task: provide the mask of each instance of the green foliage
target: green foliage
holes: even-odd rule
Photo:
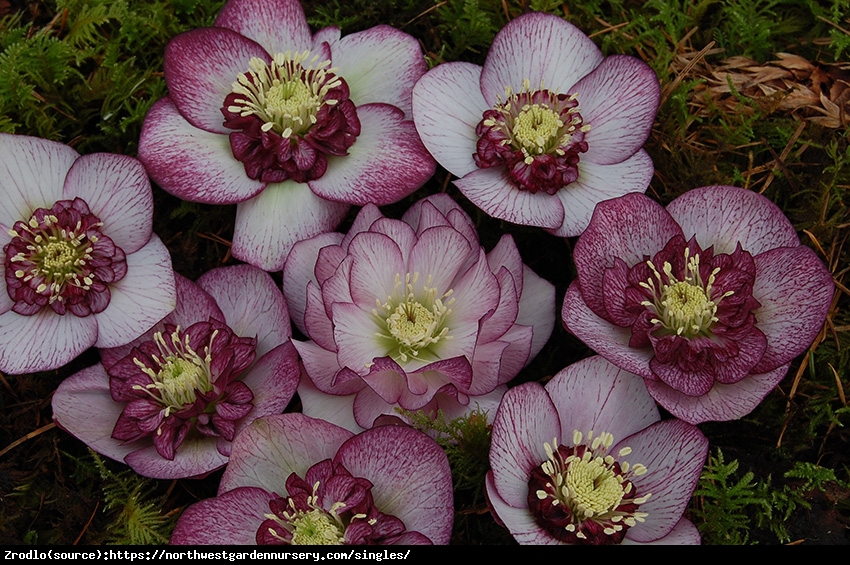
[[[439,7],[436,11],[441,23],[436,26],[443,41],[443,59],[450,61],[459,59],[464,52],[469,51],[480,56],[485,55],[495,35],[504,23],[504,16],[501,12],[501,3],[496,0],[448,0]],[[484,62],[479,58],[478,63]]]
[[[129,469],[116,472],[109,470],[102,458],[92,451],[91,454],[103,482],[103,498],[105,503],[104,510],[115,512],[115,517],[108,527],[108,543],[142,545],[167,544],[176,520],[174,516],[163,515],[161,511],[163,500],[152,500],[149,494],[154,488],[152,482],[141,477]]]

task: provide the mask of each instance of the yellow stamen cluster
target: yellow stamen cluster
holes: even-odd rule
[[[283,511],[280,516],[272,513],[265,514],[265,518],[272,520],[291,533],[291,545],[341,545],[345,543],[345,534],[346,524],[340,516],[340,510],[344,509],[346,505],[342,502],[335,502],[329,511],[323,510],[317,495],[319,481],[313,485],[313,494],[307,497],[307,505],[310,510],[298,510],[292,498],[288,499],[288,509]],[[285,542],[287,540],[272,528],[267,528],[270,535]],[[365,515],[358,514],[351,518],[365,518]]]
[[[213,331],[208,344],[204,347],[203,356],[194,350],[189,344],[189,335],[184,334],[182,339],[179,325],[170,335],[168,342],[161,332],[156,332],[153,338],[161,354],[150,356],[156,365],[153,369],[137,358],[133,359],[134,363],[147,375],[151,378],[152,382],[146,385],[134,385],[133,389],[144,391],[165,407],[165,418],[173,411],[178,411],[187,405],[191,405],[196,401],[198,392],[207,393],[213,390],[211,379],[211,352],[212,344],[218,334],[218,330]]]
[[[311,56],[309,51],[298,53],[277,53],[270,64],[258,58],[252,58],[249,63],[251,70],[238,75],[238,80],[232,84],[232,92],[244,97],[235,100],[236,104],[229,106],[227,110],[245,117],[255,115],[263,121],[262,131],[274,130],[284,138],[303,134],[316,123],[319,110],[324,104],[333,105],[338,101],[325,98],[328,92],[341,85],[341,80],[333,75],[337,69],[330,68],[331,60],[318,61],[318,55]]]
[[[416,289],[420,279],[417,272],[412,275],[408,272],[402,282],[400,274],[396,274],[394,292],[383,301],[376,299],[377,308],[371,312],[386,329],[386,333],[382,331],[375,334],[377,337],[388,340],[394,344],[393,350],[398,350],[392,356],[398,362],[403,364],[414,358],[418,358],[421,352],[441,340],[450,340],[449,329],[445,324],[450,312],[454,297],[445,302],[453,293],[451,289],[441,295],[437,289],[431,286],[433,278],[430,274],[420,290]]]
[[[91,257],[93,246],[98,240],[96,235],[87,236],[79,220],[73,230],[58,226],[58,217],[51,214],[45,214],[40,222],[34,216],[25,224],[21,224],[33,243],[27,245],[27,252],[20,252],[9,259],[13,263],[31,263],[27,268],[15,270],[15,277],[26,283],[36,277],[44,278],[34,291],[40,294],[50,290],[49,303],[63,300],[62,294],[68,284],[89,291],[96,275],[85,267]],[[10,229],[8,233],[13,237],[22,236],[16,230]],[[99,222],[89,227],[100,228],[103,224]]]
[[[557,437],[550,443],[543,443],[548,459],[540,466],[550,480],[543,489],[536,490],[538,500],[552,499],[552,506],[560,505],[569,510],[572,522],[564,526],[566,530],[575,534],[578,539],[587,539],[581,528],[583,521],[592,520],[604,525],[603,532],[609,536],[623,530],[624,525],[631,528],[638,522],[643,522],[648,514],[644,512],[626,512],[619,509],[623,504],[639,505],[649,500],[651,493],[635,498],[629,476],[642,476],[648,471],[643,464],[630,465],[627,461],[619,461],[607,452],[614,442],[613,434],[603,432],[595,437],[592,429],[583,439],[583,434],[577,430],[573,434],[573,443],[579,447],[584,439],[586,448],[581,456],[573,455],[564,458],[558,450]],[[618,451],[618,457],[624,457],[631,453],[631,448],[625,447]],[[614,466],[619,463],[619,470]]]
[[[729,291],[714,300],[711,298],[713,285],[720,268],[715,268],[710,274],[708,280],[704,282],[700,273],[699,253],[691,257],[689,247],[684,249],[685,269],[683,280],[679,281],[672,273],[672,266],[666,261],[662,267],[664,278],[651,261],[647,261],[656,281],[652,277],[639,285],[651,292],[654,297],[654,301],[644,300],[641,304],[654,312],[656,317],[650,321],[654,324],[659,324],[676,335],[691,338],[701,335],[708,335],[713,324],[719,320],[716,316],[718,305],[722,299],[732,295],[734,291]]]

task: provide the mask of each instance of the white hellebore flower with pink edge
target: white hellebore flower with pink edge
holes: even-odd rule
[[[486,486],[489,504],[497,517],[520,544],[699,544],[701,538],[695,526],[683,516],[699,478],[708,451],[708,441],[696,426],[675,419],[661,421],[657,407],[638,376],[623,371],[597,355],[566,367],[543,387],[536,383],[527,383],[507,391],[495,417]]]
[[[554,287],[524,265],[512,238],[506,234],[489,254],[481,247],[471,218],[446,194],[426,198],[413,205],[400,220],[385,218],[375,206],[363,207],[348,234],[330,233],[296,244],[284,267],[283,284],[293,322],[311,341],[295,343],[307,372],[298,389],[307,415],[322,418],[355,431],[373,426],[377,417],[397,415],[395,407],[433,412],[440,408],[451,419],[476,408],[495,409],[507,383],[542,349],[554,326]]]
[[[175,285],[169,252],[153,231],[153,195],[143,165],[131,157],[102,153],[81,156],[67,145],[33,137],[0,134],[0,241],[4,256],[4,288],[0,293],[0,372],[18,374],[50,370],[63,366],[90,347],[117,347],[136,338],[175,307]]]
[[[631,192],[645,192],[653,173],[653,163],[642,147],[649,134],[659,102],[660,86],[654,73],[644,62],[628,56],[603,56],[598,46],[576,27],[557,16],[531,12],[509,22],[495,37],[483,67],[465,62],[439,64],[418,81],[413,91],[413,115],[422,141],[439,163],[459,179],[453,182],[467,198],[489,215],[515,223],[541,227],[558,236],[576,236],[586,227],[596,202]]]
[[[215,204],[238,204],[232,249],[233,256],[271,272],[281,269],[287,253],[295,242],[332,229],[343,219],[350,205],[382,205],[398,201],[420,187],[433,174],[436,164],[420,142],[412,121],[411,93],[414,83],[426,70],[424,57],[416,39],[389,26],[379,26],[341,38],[339,28],[325,28],[313,36],[298,0],[229,0],[218,16],[213,27],[193,30],[172,38],[165,51],[164,72],[170,94],[156,103],[147,115],[139,143],[139,156],[154,180],[165,190],[185,200]]]

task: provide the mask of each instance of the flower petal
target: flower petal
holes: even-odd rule
[[[365,104],[376,102],[391,104],[402,110],[409,121],[412,117],[411,104],[411,95],[414,84],[427,70],[425,59],[418,41],[410,35],[387,25],[379,25],[369,29],[345,36],[331,47],[333,66],[339,69],[338,75],[345,79],[349,87],[351,100],[359,107]]]
[[[559,237],[572,237],[581,234],[589,224],[596,205],[601,201],[618,197],[630,193],[642,193],[646,191],[654,172],[653,164],[648,154],[642,149],[626,160],[615,164],[601,165],[585,160],[579,163],[579,175],[578,180],[557,192],[565,212],[564,221],[560,227],[548,231]]]
[[[353,258],[349,280],[351,297],[358,306],[369,311],[375,307],[375,299],[386,300],[388,296],[394,296],[397,292],[396,284],[404,284],[406,274],[408,270],[403,258],[402,251],[394,240],[384,234],[371,232],[365,232],[357,235],[351,242],[348,255]]]
[[[489,215],[520,225],[528,225],[553,229],[557,228],[564,223],[565,211],[557,195],[550,195],[543,192],[532,193],[528,191],[517,189],[509,179],[503,166],[485,169],[478,169],[453,182],[467,198]]]
[[[287,341],[260,357],[242,378],[242,382],[250,388],[253,395],[253,409],[244,419],[240,420],[237,429],[237,433],[256,418],[269,415],[282,413],[294,395],[300,379],[300,369],[297,352],[291,343]]]
[[[223,313],[227,324],[237,335],[245,337],[256,337],[258,341],[255,355],[258,359],[274,348],[288,341],[291,336],[291,329],[287,307],[283,296],[272,279],[267,273],[249,265],[235,265],[209,271],[198,279],[197,284],[212,296]]]
[[[144,441],[127,444],[111,437],[115,425],[126,404],[113,401],[110,391],[109,378],[103,365],[98,363],[67,378],[61,383],[52,398],[53,418],[57,425],[83,442],[92,449],[112,459],[122,462],[127,455],[145,445]]]
[[[194,126],[211,133],[227,134],[231,131],[223,125],[224,119],[221,109],[225,99],[232,91],[239,74],[250,70],[249,61],[256,57],[268,63],[271,59],[269,55],[259,44],[231,30],[222,28],[199,28],[178,35],[171,39],[166,47],[164,61],[164,74],[170,97],[182,116]]]
[[[232,256],[270,272],[281,270],[289,251],[296,242],[333,229],[341,222],[350,207],[346,204],[328,201],[315,195],[307,185],[291,181],[269,184],[260,194],[238,205],[232,245]]]
[[[681,234],[681,228],[662,206],[642,194],[634,193],[612,200],[600,202],[594,211],[589,224],[575,246],[574,257],[583,299],[596,315],[608,319],[603,297],[603,281],[605,269],[614,267],[617,257],[630,267],[661,250],[673,236]]]
[[[643,496],[651,492],[650,499],[639,506],[639,511],[649,513],[645,522],[639,522],[626,533],[630,540],[645,542],[657,540],[669,534],[678,523],[690,501],[706,459],[709,442],[697,427],[678,420],[667,420],[655,424],[614,446],[610,452],[615,453],[623,446],[628,446],[633,450],[625,459],[632,464],[643,464],[648,469],[647,473],[631,479],[636,488],[637,496]]]
[[[319,196],[333,201],[359,205],[370,203],[380,206],[396,202],[407,196],[420,187],[433,175],[436,164],[419,139],[413,122],[406,119],[399,109],[386,104],[375,103],[357,107],[357,114],[361,124],[361,132],[345,156],[328,156],[328,169],[321,178],[309,182],[311,189]]]
[[[217,438],[209,437],[197,437],[189,435],[180,445],[171,461],[162,457],[152,443],[127,455],[124,460],[134,471],[146,477],[160,479],[201,478],[209,473],[225,466],[229,460],[216,448]]]
[[[558,409],[561,425],[559,440],[561,444],[572,445],[573,432],[578,431],[584,434],[591,430],[612,433],[617,442],[660,420],[660,415],[652,398],[647,392],[642,377],[623,371],[600,356],[594,356],[575,363],[560,371],[545,387],[554,405]]]
[[[476,126],[482,119],[483,113],[489,106],[482,96],[479,84],[481,72],[481,66],[463,62],[450,62],[439,65],[428,72],[419,80],[413,90],[413,114],[416,127],[424,145],[440,164],[455,176],[462,177],[477,169],[473,156],[477,150]]]
[[[561,426],[557,410],[545,389],[537,383],[527,383],[506,391],[495,417],[492,430],[492,441],[490,455],[493,477],[493,484],[500,496],[507,504],[516,508],[527,508],[528,483],[532,470],[548,459],[543,443],[550,442],[561,434]]]
[[[799,245],[799,240],[793,227],[778,206],[756,192],[732,186],[708,186],[690,190],[674,200],[667,206],[667,210],[681,226],[686,240],[694,235],[703,248],[713,245],[715,255],[721,253],[732,254],[739,242],[744,250],[756,255],[777,247],[795,247]]]
[[[263,189],[264,184],[246,176],[244,165],[233,157],[228,136],[208,132],[193,126],[182,117],[169,97],[164,97],[153,105],[146,116],[140,137],[138,157],[142,162],[153,180],[166,191],[184,200],[217,204],[229,204],[243,201],[250,198]]]
[[[502,523],[507,528],[518,543],[525,545],[556,545],[560,543],[538,525],[536,520],[525,505],[521,507],[514,507],[501,498],[495,486],[493,471],[488,471],[486,478],[488,505],[498,521]]]
[[[372,492],[376,506],[381,512],[395,516],[403,521],[407,530],[420,532],[437,545],[448,544],[452,530],[453,511],[452,478],[446,454],[436,442],[423,433],[411,428],[395,426],[385,426],[366,431],[348,440],[340,448],[334,460],[342,463],[354,476],[367,478],[373,485]]]
[[[299,0],[240,0],[227,2],[214,21],[217,26],[231,29],[261,44],[270,54],[283,53],[287,51],[300,52],[310,48],[312,41],[312,36]]]
[[[537,275],[528,266],[523,266],[523,291],[520,301],[516,323],[534,328],[529,360],[534,359],[549,339],[553,331],[556,317],[555,288],[553,284]]]
[[[330,423],[306,417],[302,414],[292,413],[266,417],[256,420],[234,439],[230,461],[221,479],[219,494],[244,486],[256,486],[287,497],[285,486],[286,478],[293,472],[303,477],[311,466],[320,461],[334,457],[340,445],[354,434]]]
[[[176,306],[176,291],[170,256],[165,246],[155,234],[147,244],[135,253],[127,255],[128,272],[125,278],[110,286],[111,298],[106,310],[94,315],[99,329],[96,346],[100,348],[108,348],[123,345],[136,338],[173,310]]]
[[[139,161],[127,156],[102,153],[81,156],[69,169],[62,196],[67,199],[79,197],[86,201],[90,209],[103,223],[103,231],[127,254],[134,253],[147,243],[152,232],[153,218],[153,195],[146,171]]]
[[[676,417],[693,424],[709,421],[728,421],[738,419],[749,414],[784,377],[791,364],[787,364],[763,374],[752,374],[736,383],[727,385],[718,383],[705,395],[697,397],[691,397],[675,390],[658,380],[645,380],[647,388],[654,399]]]
[[[342,239],[342,234],[335,232],[328,232],[296,243],[287,257],[283,270],[283,278],[282,287],[287,306],[294,324],[302,333],[306,333],[305,324],[305,314],[307,306],[307,289],[309,281],[316,282],[315,271],[320,250],[327,246],[339,245]]]
[[[0,194],[0,225],[4,233],[13,226],[16,221],[27,221],[35,210],[40,207],[49,208],[58,200],[63,198],[62,190],[68,170],[79,157],[78,153],[67,145],[39,138],[0,133]]]
[[[575,85],[570,92],[577,93],[583,122],[591,126],[585,137],[589,150],[580,158],[594,163],[604,165],[618,163],[630,157],[642,147],[649,135],[660,100],[660,86],[654,71],[642,60],[622,55],[614,55],[608,57],[594,70]]]
[[[599,66],[603,59],[601,51],[582,31],[562,18],[548,14],[533,12],[516,18],[508,23],[495,37],[485,62],[481,78],[481,90],[488,104],[495,104],[505,93],[505,87],[510,86],[515,93],[523,90],[523,81],[529,80],[532,89],[537,89],[542,84],[544,88],[565,93],[573,91],[572,87],[583,77]]]
[[[699,532],[695,525],[686,518],[682,518],[667,536],[651,542],[635,542],[629,539],[628,532],[626,538],[620,543],[623,545],[700,545],[701,539]]]
[[[256,545],[256,533],[265,519],[265,514],[269,512],[269,501],[275,497],[264,489],[252,487],[242,487],[209,499],[202,500],[188,507],[181,515],[172,533],[169,543],[175,545]]]
[[[359,433],[364,430],[355,420],[353,407],[356,394],[351,394],[346,396],[326,394],[317,389],[309,378],[302,378],[297,390],[301,401],[303,414],[312,418],[323,420],[349,430],[353,433]]]
[[[51,308],[45,308],[31,316],[22,316],[10,310],[0,316],[0,372],[11,374],[20,374],[51,370],[61,367],[95,344],[98,334],[98,323],[93,315],[82,318],[69,314],[62,316],[55,314]]]
[[[752,370],[756,373],[767,372],[794,359],[809,347],[822,328],[831,304],[834,290],[832,276],[814,252],[809,247],[799,247],[773,249],[754,257],[756,268],[756,279],[753,285],[753,296],[761,303],[761,307],[753,311],[756,318],[756,326],[768,337],[767,348],[761,360]]]

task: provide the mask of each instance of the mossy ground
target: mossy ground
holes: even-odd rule
[[[647,146],[657,170],[647,193],[664,204],[693,187],[730,183],[761,192],[782,208],[807,244],[824,259],[836,281],[835,299],[824,330],[808,352],[794,362],[786,378],[753,413],[740,421],[700,425],[711,442],[711,457],[689,511],[707,543],[850,543],[850,408],[846,405],[850,389],[850,315],[848,311],[848,196],[850,189],[850,3],[846,0],[585,0],[578,2],[547,0],[318,0],[303,2],[313,29],[336,24],[347,34],[381,23],[395,26],[419,38],[431,65],[454,59],[482,63],[494,34],[510,19],[530,9],[562,15],[593,37],[606,54],[625,53],[643,59],[658,73],[664,98]],[[162,52],[170,36],[212,22],[223,0],[0,0],[0,131],[39,136],[67,143],[83,153],[106,151],[135,155],[142,120],[149,106],[167,91],[162,76]],[[98,359],[91,350],[64,368],[36,375],[0,376],[0,543],[54,544],[163,541],[181,509],[216,492],[220,471],[202,480],[140,481],[119,464],[94,458],[83,444],[52,425],[51,396],[63,379]],[[155,229],[171,251],[176,271],[193,279],[211,268],[232,263],[227,247],[233,231],[234,208],[184,203],[155,188],[156,210]],[[444,190],[455,196],[477,223],[483,245],[490,250],[504,232],[513,234],[526,264],[556,285],[559,304],[574,274],[571,257],[573,241],[491,219],[474,208],[451,186],[448,172],[441,170],[416,194],[384,211],[392,217],[426,194]],[[488,513],[478,478],[486,469],[487,431],[479,417],[444,430],[465,439],[453,444],[450,455],[457,474],[455,543],[513,543]],[[545,381],[566,365],[592,354],[590,350],[558,326],[545,348],[514,382]]]

